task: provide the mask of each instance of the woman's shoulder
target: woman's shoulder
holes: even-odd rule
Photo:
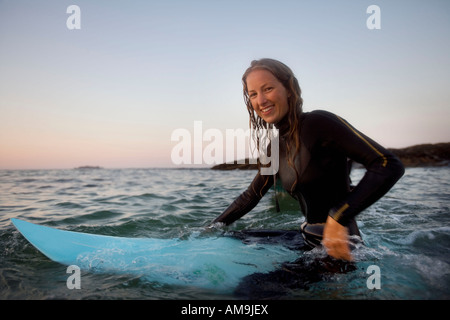
[[[303,113],[300,128],[300,137],[307,147],[312,148],[318,143],[324,143],[322,142],[338,139],[342,133],[342,128],[347,128],[342,121],[340,117],[333,113],[325,110],[316,110]]]
[[[325,124],[330,124],[330,122],[334,122],[339,118],[335,114],[325,110],[317,109],[319,110],[315,110],[307,112],[303,112],[301,119],[302,125],[304,127],[310,127],[308,126],[317,127],[318,125]]]

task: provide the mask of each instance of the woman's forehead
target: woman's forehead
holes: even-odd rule
[[[262,69],[257,69],[252,71],[251,71],[248,75],[246,80],[248,89],[252,90],[253,87],[256,88],[260,87],[266,84],[275,82],[279,82],[278,80],[270,71]]]

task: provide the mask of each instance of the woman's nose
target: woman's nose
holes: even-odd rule
[[[257,102],[259,106],[264,106],[267,102],[266,96],[263,94],[259,94],[257,98]]]

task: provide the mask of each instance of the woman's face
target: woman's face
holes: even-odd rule
[[[253,108],[259,117],[260,117],[266,122],[272,124],[277,124],[289,111],[288,100],[289,95],[287,90],[277,78],[269,71],[261,69],[257,69],[249,73],[246,80],[249,98]]]

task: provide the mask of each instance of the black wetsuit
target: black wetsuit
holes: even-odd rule
[[[298,176],[293,168],[288,164],[286,138],[289,129],[286,117],[275,126],[280,130],[279,151],[279,169],[276,178],[281,180],[283,188],[292,196],[298,200],[306,219],[302,227],[303,234],[312,235],[310,244],[319,244],[324,223],[329,215],[342,225],[348,227],[350,234],[359,234],[354,218],[359,213],[383,196],[398,180],[404,174],[404,167],[398,158],[390,152],[354,128],[346,121],[334,114],[324,111],[315,111],[301,114],[298,132],[301,146],[299,154],[295,159],[295,165]],[[240,218],[254,208],[274,183],[274,176],[262,175],[259,171],[251,184],[214,222],[222,222],[228,225]],[[350,184],[348,164],[349,159],[364,165],[367,171],[361,181],[353,189]],[[290,150],[295,150],[295,146],[291,146]]]

